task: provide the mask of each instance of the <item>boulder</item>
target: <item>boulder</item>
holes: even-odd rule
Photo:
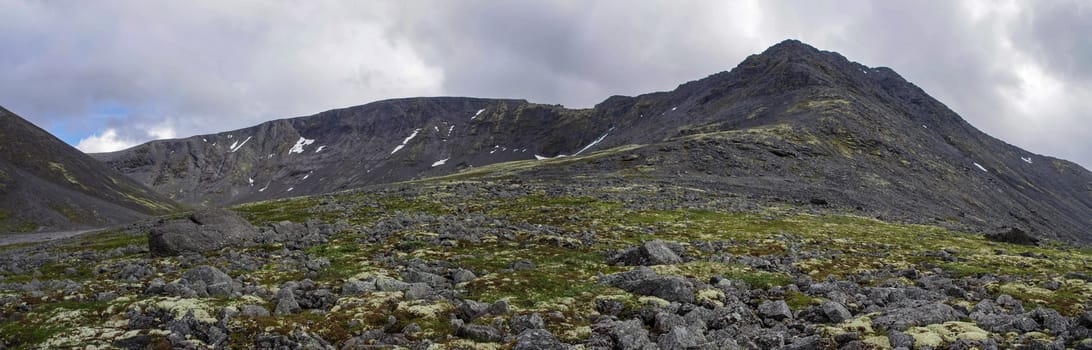
[[[503,340],[503,335],[499,330],[491,326],[474,324],[470,324],[457,328],[456,335],[460,337],[481,342],[498,342]]]
[[[658,297],[670,301],[685,303],[693,303],[695,291],[693,285],[685,278],[674,276],[662,276],[643,266],[630,271],[600,277],[600,283],[610,285],[634,294]]]
[[[162,220],[151,228],[149,236],[149,250],[153,256],[171,256],[186,253],[197,253],[218,250],[225,247],[236,245],[249,245],[259,238],[259,232],[245,220],[233,212],[223,209],[206,209],[194,213],[183,219],[171,220]]]
[[[185,272],[181,278],[181,283],[192,288],[197,285],[203,286],[208,295],[225,297],[231,295],[234,290],[234,280],[225,273],[212,266],[203,265],[191,269]]]
[[[640,320],[633,319],[625,321],[615,321],[608,323],[603,331],[612,339],[616,349],[642,349],[651,348],[653,344],[648,337],[649,333],[643,326]]]
[[[245,317],[266,317],[270,316],[270,312],[264,307],[259,305],[248,304],[246,305],[241,305],[239,308],[239,315]]]
[[[527,329],[517,335],[515,344],[511,350],[564,350],[570,348],[562,343],[551,333],[543,329]]]
[[[376,290],[376,285],[374,281],[362,281],[354,279],[348,279],[342,286],[341,293],[345,296],[356,295],[361,294],[367,292],[371,292]]]
[[[275,299],[276,301],[275,314],[280,315],[285,315],[297,313],[302,311],[302,309],[295,297],[295,290],[299,286],[294,282],[286,282],[277,293]]]
[[[826,300],[821,303],[820,307],[824,315],[833,323],[840,323],[852,318],[852,315],[845,306],[837,302]]]
[[[521,334],[526,330],[540,329],[544,329],[545,327],[544,321],[540,315],[536,313],[520,315],[513,315],[508,322],[512,333]]]
[[[777,320],[792,319],[793,315],[791,310],[785,301],[781,300],[775,301],[763,301],[758,307],[758,313],[760,317]]]
[[[991,233],[985,235],[986,238],[994,241],[1024,245],[1038,245],[1039,239],[1018,228],[1002,228],[1000,231]]]
[[[694,332],[685,327],[681,327],[675,326],[668,332],[660,335],[657,340],[657,344],[661,350],[681,350],[696,349],[708,342],[700,332]]]
[[[639,246],[627,249],[617,256],[610,260],[611,263],[632,266],[641,266],[675,264],[682,263],[683,259],[675,252],[669,244],[659,240],[654,240],[645,242]]]
[[[909,349],[913,347],[915,340],[913,337],[905,333],[898,331],[892,331],[888,333],[888,339],[891,347],[896,349],[901,348]]]
[[[873,326],[885,330],[897,330],[901,331],[914,326],[922,326],[960,320],[967,316],[944,303],[927,303],[919,306],[914,306],[894,309],[883,313],[873,319]]]

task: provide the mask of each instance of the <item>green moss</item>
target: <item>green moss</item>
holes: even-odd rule
[[[83,235],[59,245],[54,249],[70,252],[92,250],[103,251],[126,247],[131,245],[140,246],[147,246],[148,242],[148,235],[142,232],[134,233],[123,231],[111,231],[110,230]]]
[[[821,299],[811,297],[803,293],[790,291],[785,294],[784,300],[792,310],[797,311],[809,307],[821,304]]]
[[[51,170],[58,173],[67,181],[72,184],[82,187],[84,187],[74,176],[69,173],[63,164],[55,162],[49,162],[48,165]]]
[[[683,276],[705,281],[709,281],[713,277],[717,276],[733,280],[739,280],[745,282],[753,287],[762,288],[768,288],[776,286],[785,286],[791,283],[791,278],[785,274],[754,270],[744,265],[702,261],[694,261],[683,264],[651,266],[659,274]]]
[[[1051,308],[1066,316],[1076,316],[1092,305],[1092,283],[1079,280],[1065,280],[1060,282],[1060,287],[1056,290],[1051,290],[1027,283],[1015,282],[1000,284],[987,284],[986,288],[996,294],[1007,294],[1028,304],[1032,307],[1037,306],[1042,306]]]
[[[8,322],[0,324],[0,337],[9,349],[29,349],[34,347],[34,345],[39,344],[64,331],[67,327],[61,325],[39,324],[33,324],[20,320]]]
[[[81,223],[87,222],[87,219],[89,219],[86,214],[82,212],[78,209],[67,205],[68,204],[57,202],[51,202],[48,206],[52,209],[66,218],[72,222]]]

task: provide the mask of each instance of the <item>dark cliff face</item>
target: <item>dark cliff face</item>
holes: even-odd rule
[[[567,163],[568,170],[560,171],[548,161],[523,176],[542,178],[582,175],[635,173],[666,181],[689,181],[708,188],[787,201],[826,203],[860,213],[986,231],[1002,226],[1023,227],[1041,236],[1073,241],[1092,242],[1092,174],[1073,163],[1030,153],[986,135],[890,69],[868,67],[790,39],[749,57],[734,69],[681,85],[676,90],[631,97],[613,96],[591,109],[575,110],[520,101],[465,98],[417,98],[383,101],[303,117],[269,122],[251,128],[184,139],[157,141],[116,153],[95,155],[115,168],[173,198],[188,203],[218,205],[327,192],[373,184],[449,174],[474,167],[517,160],[582,155],[627,145],[627,151],[590,162]]]
[[[13,113],[0,107],[0,233],[90,227],[126,222],[151,214],[162,214],[178,208],[176,204],[143,185],[132,180],[68,145]]]

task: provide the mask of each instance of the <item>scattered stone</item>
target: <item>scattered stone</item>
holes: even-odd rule
[[[367,282],[354,279],[351,279],[342,284],[342,295],[346,296],[362,294],[362,293],[371,292],[376,290],[376,285],[374,281],[367,281]]]
[[[249,304],[239,306],[239,315],[243,317],[266,317],[270,316],[270,313],[264,306]]]
[[[657,344],[661,350],[682,350],[695,349],[708,342],[700,332],[693,332],[685,327],[677,326],[672,328],[669,332],[660,335],[657,340]]]
[[[375,286],[376,290],[385,292],[396,291],[405,291],[409,289],[410,285],[405,282],[390,278],[381,277],[375,280]]]
[[[890,345],[894,348],[902,348],[909,349],[913,348],[914,344],[914,338],[907,334],[897,330],[893,330],[888,332],[888,338]]]
[[[786,319],[792,319],[793,315],[791,310],[785,301],[781,300],[775,301],[763,301],[758,307],[758,313],[760,317],[773,319],[778,321]]]
[[[845,306],[840,303],[826,300],[819,305],[824,315],[833,323],[840,323],[853,318],[852,315]]]
[[[481,342],[498,342],[503,340],[503,336],[501,332],[492,326],[471,324],[457,328],[456,335],[457,336]]]
[[[599,298],[595,300],[596,304],[596,310],[601,314],[611,316],[618,316],[622,312],[624,308],[624,304],[620,301],[614,299],[604,298]]]
[[[628,320],[626,321],[615,321],[607,323],[600,328],[613,341],[615,349],[644,349],[652,345],[648,337],[648,332],[639,320]]]
[[[295,288],[298,286],[293,282],[288,282],[277,292],[275,300],[276,300],[275,314],[280,315],[285,315],[298,313],[302,311],[302,309],[295,297]]]
[[[214,267],[206,265],[202,265],[189,270],[182,275],[181,280],[184,285],[196,290],[201,294],[200,290],[206,291],[207,295],[212,296],[226,297],[231,295],[234,290],[234,281],[225,273]],[[195,288],[192,286],[203,286],[203,288]]]
[[[820,349],[820,337],[816,335],[805,337],[796,340],[782,349],[786,350],[816,350]]]
[[[985,235],[986,238],[994,241],[1024,245],[1037,245],[1039,241],[1036,237],[1032,236],[1026,232],[1019,228],[1002,228],[999,232],[990,233]]]
[[[631,266],[639,266],[660,265],[675,264],[682,263],[683,259],[666,243],[660,240],[645,241],[639,246],[627,249],[617,256],[608,261],[613,264],[619,264]]]
[[[518,271],[534,269],[536,266],[535,264],[529,261],[523,260],[519,260],[509,263],[505,268],[514,271]]]
[[[950,321],[956,321],[967,316],[948,305],[941,303],[927,303],[918,306],[899,308],[888,311],[873,319],[873,326],[885,330],[899,330],[901,331],[913,326],[923,326],[933,324],[938,324]]]
[[[453,282],[457,284],[471,281],[477,278],[477,277],[472,271],[464,269],[458,269],[451,273]]]
[[[633,270],[601,277],[599,282],[613,286],[634,294],[659,297],[665,300],[686,303],[693,303],[695,294],[694,286],[685,278],[674,276],[661,276],[646,267],[641,266]]]
[[[570,348],[562,343],[551,333],[543,329],[527,329],[520,333],[516,338],[515,344],[511,350],[566,350]]]
[[[522,334],[525,330],[542,329],[546,328],[544,322],[541,316],[537,313],[531,313],[533,314],[513,315],[509,321],[509,326],[513,334]]]

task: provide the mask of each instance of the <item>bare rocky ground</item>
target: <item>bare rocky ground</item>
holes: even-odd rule
[[[605,178],[545,183],[512,178],[504,180],[452,179],[391,185],[338,194],[242,205],[232,209],[257,228],[231,244],[189,242],[204,252],[149,250],[149,234],[170,228],[206,233],[227,219],[180,215],[65,240],[0,247],[0,348],[114,347],[119,348],[406,349],[886,349],[969,349],[973,348],[1092,349],[1092,251],[1048,242],[1035,246],[1009,244],[933,226],[892,223],[861,217],[818,203],[777,203],[693,188],[677,183]]]

